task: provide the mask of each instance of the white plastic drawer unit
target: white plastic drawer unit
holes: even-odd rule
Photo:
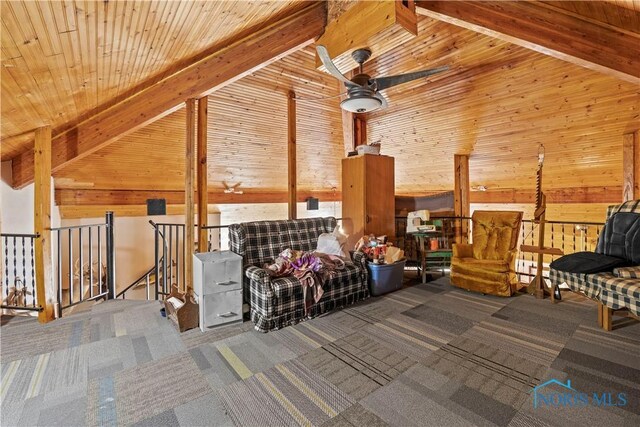
[[[230,251],[221,251],[217,252],[201,253],[194,254],[193,287],[199,303],[200,317],[200,327],[203,331],[211,327],[242,320],[242,257]]]

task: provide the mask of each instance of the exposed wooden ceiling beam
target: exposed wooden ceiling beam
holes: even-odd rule
[[[168,205],[180,205],[185,203],[184,190],[169,191],[133,190],[104,190],[84,189],[80,190],[70,189],[56,189],[55,194],[56,205],[60,206],[71,205],[145,205],[147,199],[165,199]],[[288,191],[257,192],[246,192],[242,194],[224,193],[220,190],[216,191],[209,190],[208,195],[208,204],[236,204],[259,203],[288,203]],[[341,193],[332,191],[316,191],[298,190],[296,200],[303,203],[308,197],[314,197],[323,202],[341,200]]]
[[[211,93],[299,49],[309,45],[323,32],[326,21],[326,9],[323,2],[310,2],[308,7],[296,13],[277,21],[257,32],[227,45],[212,54],[189,65],[159,82],[139,92],[110,108],[99,113],[66,132],[55,136],[52,142],[52,172],[56,171],[100,149],[122,137],[182,107],[187,98],[197,98]],[[20,188],[33,181],[33,151],[29,150],[13,159],[13,188]]]
[[[416,1],[418,13],[518,45],[578,65],[636,84],[640,83],[640,35],[624,31],[619,31],[608,25],[599,25],[596,21],[582,19],[574,14],[564,13],[558,9],[552,9],[538,2],[493,1]]]

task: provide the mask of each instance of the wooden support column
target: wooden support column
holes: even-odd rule
[[[196,144],[196,137],[195,133],[196,127],[196,99],[188,99],[186,102],[186,136],[185,159],[185,235],[184,235],[186,251],[185,256],[185,265],[186,285],[187,289],[192,289],[193,271],[193,263],[192,254],[194,253],[195,229],[194,214],[195,216],[194,195],[194,186],[195,164],[194,160]]]
[[[39,322],[43,323],[53,320],[54,316],[53,304],[55,293],[53,286],[52,258],[51,248],[51,126],[40,127],[35,131],[34,160],[34,227],[35,233],[41,236],[35,240],[35,275],[37,304],[44,309],[38,315]]]
[[[364,115],[360,114],[353,114],[354,120],[354,124],[353,128],[354,134],[354,143],[355,147],[362,145],[367,145],[367,136],[366,121]]]
[[[202,227],[208,226],[208,195],[207,172],[207,128],[208,106],[208,96],[198,99],[197,145],[197,181],[198,213],[198,252],[208,252],[208,231]]]
[[[287,130],[288,148],[287,150],[288,154],[288,215],[289,219],[297,219],[297,192],[296,145],[296,108],[295,93],[291,90],[288,95],[288,126]]]
[[[469,155],[454,155],[454,210],[455,216],[470,217],[469,178]],[[468,221],[463,220],[456,233],[456,243],[468,243]]]
[[[633,200],[640,197],[640,143],[639,139],[640,135],[640,131],[623,135],[623,148],[622,152],[623,158],[623,185],[622,189],[623,195],[623,201]]]
[[[342,123],[343,135],[343,141],[344,145],[345,157],[347,156],[349,152],[354,151],[356,145],[354,123],[355,118],[355,114],[349,111],[345,110],[341,108]],[[347,89],[342,81],[337,81],[338,89],[341,93]],[[344,74],[349,80],[353,77],[353,73],[354,72],[350,71]]]

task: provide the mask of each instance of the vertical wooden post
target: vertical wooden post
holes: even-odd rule
[[[198,252],[208,252],[208,232],[205,228],[208,224],[208,209],[207,160],[207,128],[208,106],[208,96],[198,99],[197,147],[197,186],[198,208]]]
[[[355,147],[362,145],[367,145],[367,136],[366,121],[363,115],[359,114],[354,114],[354,143]]]
[[[634,199],[640,199],[640,130],[636,130],[634,133]]]
[[[622,151],[623,161],[623,201],[633,200],[635,191],[634,169],[635,157],[634,150],[635,152],[635,137],[634,133],[631,133],[623,135],[623,147]]]
[[[54,295],[51,250],[51,126],[44,126],[35,130],[34,161],[34,227],[35,233],[41,236],[35,240],[35,256],[36,292],[37,304],[43,309],[37,317],[42,324],[54,319],[53,300]]]
[[[354,150],[356,145],[355,141],[354,118],[354,113],[341,109],[342,121],[343,137],[343,141],[345,153],[345,157],[350,152]],[[343,82],[337,80],[338,90],[341,93],[345,91],[345,86]],[[352,70],[344,74],[348,79],[352,79],[353,74]]]
[[[195,169],[194,162],[196,139],[195,131],[196,127],[196,99],[188,99],[186,102],[186,136],[185,159],[185,235],[184,235],[186,251],[185,256],[185,266],[186,288],[191,290],[193,277],[193,261],[192,256],[194,251],[195,231],[194,214],[195,216],[194,195],[194,181]]]
[[[470,217],[469,181],[469,155],[454,155],[454,212],[455,216]],[[462,220],[460,228],[457,228],[456,239],[457,243],[468,243],[468,220]]]
[[[295,93],[291,90],[288,95],[288,129],[287,133],[288,141],[288,215],[289,219],[297,219],[297,174],[296,165],[297,161],[296,156],[296,108]]]

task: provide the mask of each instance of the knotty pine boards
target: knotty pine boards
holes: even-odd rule
[[[47,123],[55,129],[66,124],[72,124],[92,111],[112,105],[142,83],[149,86],[175,71],[183,63],[214,45],[227,41],[243,32],[254,31],[276,15],[292,13],[304,7],[304,2],[287,1],[255,2],[201,1],[73,1],[24,1],[2,1],[1,53],[2,105],[2,158],[9,159],[23,151],[32,139],[32,134],[23,134]]]
[[[544,188],[559,188],[622,185],[622,135],[639,127],[640,99],[637,86],[464,29],[423,17],[419,22],[419,37],[367,65],[365,69],[394,74],[448,64],[454,69],[427,79],[387,90],[390,108],[370,114],[368,120],[369,142],[382,142],[382,153],[396,157],[396,193],[416,193],[422,188],[445,191],[453,188],[453,155],[470,153],[470,186],[484,185],[490,188],[535,188],[538,143],[545,144]]]
[[[223,180],[231,185],[241,182],[239,189],[269,190],[286,188],[287,118],[286,114],[287,92],[292,88],[296,93],[297,123],[298,187],[302,190],[340,188],[340,160],[343,156],[342,127],[337,85],[334,78],[314,69],[314,48],[310,47],[295,53],[209,96],[208,143],[209,188],[223,190]],[[181,189],[184,181],[185,113],[182,109],[118,141],[56,174],[56,188],[139,189]],[[327,96],[335,98],[321,100],[308,100]]]

